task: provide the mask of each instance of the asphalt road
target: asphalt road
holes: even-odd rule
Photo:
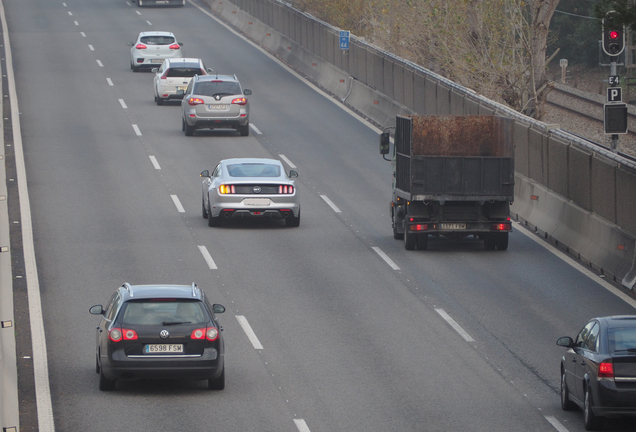
[[[508,252],[484,251],[482,243],[431,241],[427,251],[405,251],[402,242],[393,240],[389,214],[391,166],[379,156],[377,132],[193,5],[174,9],[140,8],[123,0],[4,0],[12,46],[42,301],[55,429],[59,431],[312,431],[583,431],[581,413],[564,413],[558,399],[560,348],[554,344],[558,336],[574,335],[591,316],[634,313],[634,308],[518,230],[512,234]],[[105,304],[115,288],[123,283],[196,283],[229,310],[220,317],[226,342],[227,390],[210,393],[201,382],[142,382],[121,384],[117,392],[100,393],[94,367],[94,330],[98,320],[87,312],[92,304]],[[197,132],[193,138],[182,134],[179,103],[158,106],[153,102],[152,75],[129,70],[129,43],[143,30],[173,30],[187,56],[198,57],[219,73],[236,73],[244,88],[251,88],[251,136],[242,138],[232,131]],[[296,165],[303,208],[300,228],[286,228],[281,221],[248,221],[211,229],[201,217],[201,172],[225,157],[277,157]],[[245,317],[263,349],[249,339],[239,321]],[[633,424],[613,421],[612,430],[628,430]],[[209,267],[200,251],[205,246],[215,264]],[[443,317],[447,313],[465,333],[457,332]]]

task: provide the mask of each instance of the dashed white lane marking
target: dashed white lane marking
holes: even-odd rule
[[[90,44],[88,44],[88,46],[91,51],[95,51],[94,47]]]
[[[444,310],[440,308],[435,309],[442,318],[454,329],[468,342],[474,342],[475,340],[452,318]]]
[[[142,134],[139,128],[136,124],[133,124],[132,126],[137,136],[142,136]]]
[[[320,195],[321,198],[337,213],[341,213],[341,210],[325,195]]]
[[[563,426],[555,417],[551,416],[545,416],[546,419],[557,431],[562,432],[569,432],[568,429]]]
[[[110,78],[106,78],[107,82],[109,86],[114,86],[114,85],[111,79]]]
[[[140,15],[142,14],[138,11],[134,11],[139,15]]]
[[[279,154],[279,156],[283,161],[287,163],[287,165],[291,167],[292,169],[296,169],[297,168],[285,155],[281,154]]]
[[[79,26],[79,25],[78,21],[74,21],[74,25]]]
[[[68,15],[71,16],[73,16],[73,13],[70,11],[68,11]]]
[[[67,7],[67,4],[64,2],[62,3],[63,7]]]
[[[151,155],[149,155],[151,162],[156,170],[160,170],[161,168],[155,156]]]
[[[103,63],[99,60],[96,60],[96,61],[98,65],[98,66],[103,67],[104,67]]]
[[[294,423],[296,424],[296,428],[297,427],[299,432],[310,432],[310,430],[307,425],[305,421],[302,419],[294,419]]]
[[[393,260],[392,260],[378,247],[372,247],[373,250],[394,270],[400,270],[400,267],[395,264]]]
[[[250,341],[255,349],[259,349],[260,350],[264,349],[250,325],[245,317],[241,315],[235,315],[239,323]]]
[[[84,32],[80,32],[81,36],[85,38],[86,38],[86,34]]]
[[[121,105],[123,109],[127,109],[127,106],[124,100],[122,99],[118,99],[120,104]]]
[[[253,124],[251,122],[249,126],[254,130],[255,134],[256,132],[258,135],[262,135],[262,132]]]
[[[177,195],[170,195],[179,213],[185,213],[185,210],[180,202]]]
[[[152,23],[150,21],[146,21],[149,26],[152,26]]]
[[[212,270],[218,269],[214,261],[206,247],[206,246],[202,245],[198,245],[199,250],[208,266],[209,269]]]

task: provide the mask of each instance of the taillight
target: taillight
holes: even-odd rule
[[[418,224],[414,225],[410,225],[410,230],[413,231],[424,231],[428,230],[428,225],[426,224]]]
[[[224,185],[220,185],[218,190],[220,194],[232,194],[236,193],[234,185],[228,185],[222,184]]]
[[[492,230],[499,231],[510,231],[511,229],[511,224],[509,223],[499,223],[497,224],[493,224],[491,228]]]
[[[173,50],[177,50],[181,48],[180,47],[178,44],[173,44],[169,46],[169,49]]]
[[[599,364],[598,378],[614,378],[614,376],[613,363],[609,362],[603,362]]]
[[[162,74],[163,75],[159,78],[163,80],[166,79],[167,79],[168,69]]]
[[[191,334],[191,339],[197,340],[208,339],[209,341],[213,341],[217,339],[219,334],[217,329],[214,327],[209,327],[207,328],[202,328],[193,330]]]
[[[293,194],[294,192],[294,187],[291,185],[279,185],[279,194]]]
[[[202,329],[196,329],[192,331],[191,335],[191,339],[198,340],[203,339],[205,338],[206,330],[205,328],[200,328]]]
[[[213,341],[217,339],[219,334],[217,329],[214,327],[209,327],[208,329],[207,327],[206,337],[209,341]]]
[[[134,47],[138,50],[148,49],[147,48],[147,46],[143,44],[139,43]]]
[[[237,98],[233,99],[231,103],[234,104],[242,105],[246,105],[247,101],[246,98],[242,97],[241,98]]]
[[[109,339],[113,342],[118,342],[122,340],[123,336],[121,329],[117,328],[114,328],[109,331]]]
[[[122,330],[123,334],[123,339],[126,340],[136,340],[138,339],[138,335],[137,334],[134,330],[128,329],[124,329]]]
[[[203,104],[204,102],[203,100],[199,98],[192,97],[188,99],[188,104],[194,106],[199,104]]]

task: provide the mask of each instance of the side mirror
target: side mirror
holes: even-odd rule
[[[132,42],[127,43],[128,46],[134,46],[134,43]]]
[[[570,337],[562,337],[557,340],[557,345],[562,347],[569,348],[573,347],[574,343],[573,339]]]
[[[243,93],[245,94],[243,95],[251,95],[252,93],[253,92],[249,89],[245,89]]]
[[[93,305],[89,310],[90,313],[94,315],[103,315],[104,311],[102,305]]]
[[[212,68],[207,68],[206,70],[208,74],[212,74],[214,72]]]
[[[390,132],[386,131],[380,134],[380,153],[381,155],[385,155],[389,153],[390,149]]]
[[[153,68],[152,67],[151,72],[156,73],[157,73],[159,69],[157,68]]]
[[[226,310],[226,309],[223,305],[219,304],[213,304],[213,312],[216,314],[224,313]]]
[[[208,177],[209,179],[210,175],[209,170],[203,170],[200,175],[202,177]]]
[[[184,44],[182,42],[178,42],[178,44],[181,48]]]
[[[296,171],[292,170],[290,170],[289,176],[290,178],[294,178],[298,177],[298,173]]]

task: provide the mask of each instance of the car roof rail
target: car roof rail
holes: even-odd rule
[[[193,281],[192,286],[192,295],[193,297],[197,297],[197,293],[198,287]]]
[[[131,284],[127,282],[126,282],[121,286],[124,288],[129,292],[131,298],[132,297],[134,296],[133,293]]]

